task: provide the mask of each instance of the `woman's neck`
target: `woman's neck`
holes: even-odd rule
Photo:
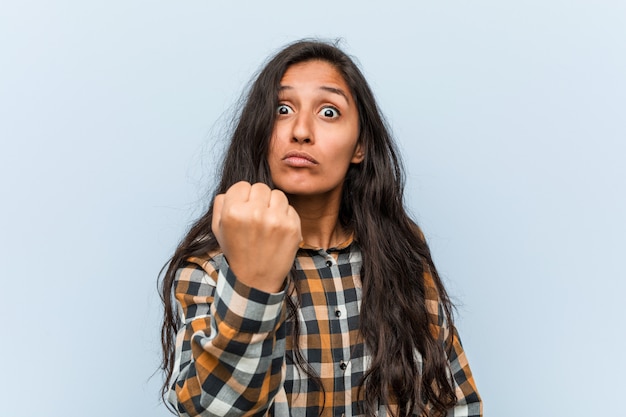
[[[316,247],[327,249],[338,245],[346,241],[349,236],[349,232],[342,227],[338,220],[340,205],[341,193],[333,193],[336,195],[326,195],[306,196],[290,195],[288,196],[290,203],[294,208],[300,217],[303,240],[306,245]]]

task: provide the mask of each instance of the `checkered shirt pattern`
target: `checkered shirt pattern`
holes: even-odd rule
[[[168,399],[181,416],[241,416],[314,417],[318,416],[349,417],[362,415],[362,404],[357,395],[360,382],[369,362],[369,357],[358,332],[361,297],[361,253],[356,242],[349,241],[336,248],[326,250],[304,247],[299,250],[295,261],[296,273],[293,279],[299,281],[301,295],[297,315],[300,325],[299,346],[303,356],[321,380],[324,390],[320,389],[306,374],[294,364],[293,355],[292,321],[288,316],[285,299],[291,291],[269,294],[244,285],[235,278],[222,254],[216,254],[202,258],[190,258],[186,264],[176,272],[175,295],[179,304],[183,325],[177,336],[174,373]],[[450,357],[451,375],[458,399],[457,405],[448,412],[448,417],[482,417],[482,406],[468,362],[456,332]],[[426,302],[431,321],[431,330],[443,342],[449,334],[443,311],[432,277],[426,272]],[[377,414],[381,417],[390,415],[382,404]]]

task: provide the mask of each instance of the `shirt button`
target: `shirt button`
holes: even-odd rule
[[[341,371],[342,370],[344,370],[344,372],[347,368],[347,364],[342,360],[340,364]]]
[[[326,262],[326,266],[330,268],[333,264],[332,261],[328,260]]]
[[[338,308],[335,312],[336,317],[340,317],[341,316],[341,312]]]

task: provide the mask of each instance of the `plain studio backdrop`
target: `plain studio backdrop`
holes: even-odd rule
[[[359,60],[399,143],[407,168],[406,203],[426,233],[436,262],[459,308],[457,317],[462,338],[489,416],[595,416],[623,414],[626,339],[624,322],[626,206],[626,1],[529,1],[365,2],[61,1],[3,1],[0,10],[0,218],[1,416],[169,416],[158,397],[159,330],[161,309],[156,289],[157,274],[190,224],[208,204],[206,197],[224,141],[219,137],[237,108],[236,101],[250,78],[268,56],[288,42],[305,37],[340,38],[342,47]]]

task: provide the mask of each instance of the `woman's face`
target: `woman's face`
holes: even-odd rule
[[[276,119],[271,139],[268,160],[273,183],[286,194],[307,196],[340,193],[346,173],[351,163],[360,163],[363,159],[363,153],[358,142],[359,130],[358,111],[349,89],[341,74],[330,64],[324,61],[314,60],[293,65],[287,69],[281,81]]]

